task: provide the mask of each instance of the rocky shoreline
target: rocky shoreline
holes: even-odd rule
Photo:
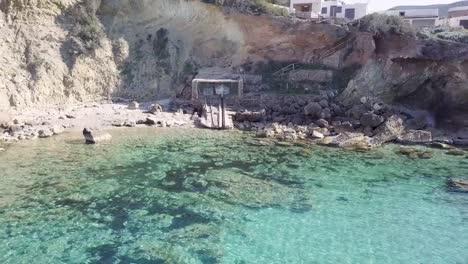
[[[362,98],[362,104],[348,107],[337,103],[333,94],[325,93],[318,96],[280,96],[263,98],[255,107],[249,107],[244,101],[240,104],[256,111],[228,111],[229,124],[235,129],[254,132],[258,138],[272,138],[281,141],[292,142],[304,139],[313,144],[357,150],[371,150],[389,142],[404,145],[422,145],[449,150],[451,155],[465,155],[464,151],[457,148],[464,147],[468,141],[462,134],[448,133],[431,127],[429,114],[419,112],[413,115],[403,109],[386,105],[382,102],[369,98]],[[209,128],[203,120],[207,119],[206,107],[201,110],[187,101],[174,100],[157,104],[130,102],[113,103],[106,102],[42,109],[38,108],[18,109],[2,114],[0,121],[0,141],[7,143],[51,137],[69,131],[81,131],[85,129],[97,131],[121,127],[151,127]],[[407,156],[422,156],[415,152]],[[197,109],[203,113],[198,114]]]
[[[193,120],[191,120],[191,115],[180,112],[163,112],[162,109],[152,112],[150,104],[135,107],[126,103],[112,103],[104,102],[64,107],[52,107],[44,109],[38,108],[22,109],[18,109],[4,113],[0,117],[0,142],[11,143],[27,140],[34,140],[40,138],[46,138],[66,132],[71,131],[81,131],[86,128],[97,130],[104,130],[121,127],[157,126],[158,127],[193,127]]]

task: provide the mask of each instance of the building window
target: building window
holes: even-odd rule
[[[468,29],[468,20],[460,20],[460,24],[458,24],[466,29]]]
[[[403,17],[405,16],[405,12],[399,12],[399,15]]]
[[[328,11],[327,7],[323,7],[321,11],[321,14],[327,14],[328,12]]]
[[[348,19],[352,20],[355,19],[355,9],[353,8],[351,9],[345,9],[345,18]]]
[[[342,13],[342,7],[336,7],[336,13]]]

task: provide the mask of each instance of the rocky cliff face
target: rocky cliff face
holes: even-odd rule
[[[457,128],[467,126],[467,112],[468,88],[466,84],[468,80],[468,45],[460,43],[432,39],[426,40],[420,40],[413,37],[402,38],[401,36],[390,35],[376,38],[376,52],[363,66],[349,83],[341,95],[342,102],[349,105],[358,103],[361,97],[376,97],[390,104],[397,104],[416,109],[422,109],[430,112],[435,116],[436,125],[451,128]]]
[[[73,26],[69,19],[59,20],[68,9],[75,5],[77,1],[58,1],[38,0],[34,1],[12,0],[5,0],[0,7],[0,59],[2,66],[0,70],[0,108],[6,108],[12,106],[62,104],[80,101],[86,101],[108,96],[118,81],[118,73],[113,60],[110,41],[104,39],[101,46],[88,56],[79,56],[72,62],[69,52],[66,48],[71,35],[70,32]]]
[[[199,69],[213,66],[231,68],[234,72],[242,69],[248,73],[259,74],[271,73],[290,63],[296,62],[306,66],[300,73],[291,73],[307,83],[316,73],[304,70],[316,69],[326,79],[315,80],[325,87],[331,85],[343,92],[341,97],[344,104],[358,103],[363,96],[378,97],[386,102],[430,110],[445,125],[464,126],[467,96],[467,45],[448,41],[421,39],[394,34],[378,35],[368,32],[361,32],[338,26],[295,21],[287,18],[281,18],[237,12],[235,6],[246,1],[234,1],[228,8],[202,3],[207,1],[154,0],[2,0],[0,4],[0,62],[8,67],[0,67],[0,107],[62,104],[122,97],[129,99],[148,100],[173,96],[187,87],[192,76]]]

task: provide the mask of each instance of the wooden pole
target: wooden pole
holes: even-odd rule
[[[221,106],[222,112],[221,110],[222,118],[222,129],[225,129],[226,128],[225,121],[225,106],[224,97],[225,96],[221,95]]]

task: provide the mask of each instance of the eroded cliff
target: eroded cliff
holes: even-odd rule
[[[63,104],[120,97],[147,101],[174,96],[189,85],[191,77],[201,68],[217,66],[252,74],[264,75],[264,82],[271,84],[269,74],[290,63],[299,63],[306,69],[318,69],[321,76],[330,76],[329,80],[310,80],[320,84],[319,89],[333,88],[342,92],[342,101],[346,104],[358,103],[362,96],[377,97],[391,104],[399,104],[431,111],[445,125],[464,126],[467,95],[467,44],[437,39],[422,39],[412,35],[403,35],[394,28],[384,33],[364,29],[358,25],[348,27],[297,21],[292,19],[257,14],[252,16],[252,7],[246,12],[246,1],[227,1],[227,7],[196,1],[168,0],[85,0],[4,0],[0,5],[0,60],[3,66],[0,70],[0,107]]]

